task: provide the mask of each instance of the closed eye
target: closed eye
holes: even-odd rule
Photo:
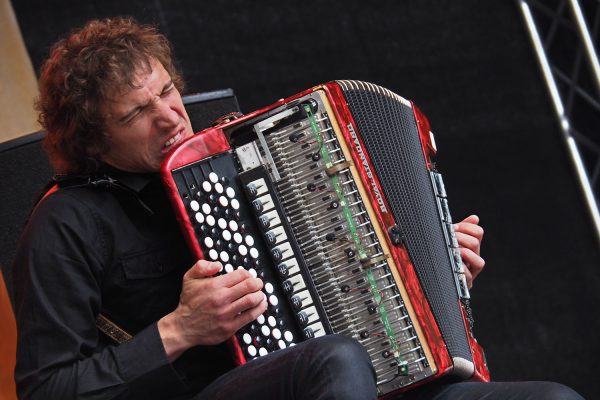
[[[139,106],[141,107],[137,107],[131,111],[120,120],[122,124],[128,124],[132,122],[145,108],[144,106]]]
[[[130,124],[139,115],[144,111],[150,107],[151,107],[151,103],[146,105],[142,105],[137,107],[133,109],[124,116],[118,120],[119,122],[125,125]],[[160,92],[160,97],[164,97],[173,92],[175,88],[173,81],[170,81],[165,84],[161,93]]]
[[[165,85],[161,94],[161,97],[166,95],[170,93],[175,87],[173,81],[171,81]]]

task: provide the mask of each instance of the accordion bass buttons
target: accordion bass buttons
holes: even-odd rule
[[[261,227],[263,231],[265,231],[271,227],[278,226],[281,222],[281,221],[278,214],[275,210],[268,212],[267,212],[259,216],[260,227]]]
[[[246,184],[245,188],[250,198],[253,198],[259,195],[261,195],[268,192],[268,190],[266,182],[264,179],[265,178],[261,178],[257,180]]]
[[[288,294],[294,293],[306,288],[306,285],[302,277],[302,275],[298,274],[284,281],[283,284],[284,291]]]
[[[284,231],[283,227],[279,226],[279,227],[273,229],[265,233],[265,236],[270,245],[276,245],[280,243],[284,242],[287,240],[287,236]]]

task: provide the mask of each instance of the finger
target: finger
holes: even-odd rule
[[[471,250],[467,248],[461,248],[460,251],[463,262],[471,274],[473,279],[474,279],[480,274],[483,269],[485,265],[485,260],[477,254]]]
[[[456,232],[460,232],[472,236],[476,238],[481,242],[483,238],[484,232],[483,228],[479,225],[463,221],[459,223],[454,226]]]
[[[222,286],[227,287],[233,287],[243,281],[249,278],[252,278],[252,274],[243,268],[239,268],[231,272],[223,275],[219,277],[219,282]]]
[[[471,289],[473,285],[473,277],[471,273],[468,268],[465,268],[464,273],[466,280],[468,289]]]
[[[480,220],[478,216],[473,214],[474,215],[470,215],[461,221],[462,222],[470,223],[475,224],[479,224],[479,220]]]
[[[240,328],[250,323],[258,318],[262,314],[266,311],[267,307],[267,303],[265,298],[265,300],[260,302],[258,305],[243,312],[238,314],[235,318],[235,322]]]
[[[460,232],[455,232],[457,240],[459,247],[463,247],[468,248],[478,254],[480,253],[480,241],[476,237]]]
[[[231,303],[225,312],[230,315],[232,318],[238,314],[243,313],[255,308],[260,305],[264,303],[265,307],[267,303],[266,296],[262,291],[247,294],[236,300]]]
[[[239,282],[231,287],[227,288],[223,299],[226,304],[232,303],[245,296],[249,294],[257,292],[261,293],[260,291],[263,286],[263,281],[259,278],[255,278],[249,275],[249,277]]]
[[[205,260],[199,260],[185,273],[184,278],[190,279],[194,279],[205,278],[213,276],[217,273],[222,269],[222,264],[219,262],[212,262]]]

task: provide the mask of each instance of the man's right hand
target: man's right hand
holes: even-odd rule
[[[168,359],[172,361],[179,357],[185,350],[197,345],[214,345],[224,342],[243,326],[254,320],[266,310],[267,304],[265,295],[261,291],[263,284],[259,278],[254,278],[247,270],[239,269],[224,275],[214,276],[222,268],[220,263],[200,260],[184,274],[179,304],[175,310],[158,321],[158,328]]]

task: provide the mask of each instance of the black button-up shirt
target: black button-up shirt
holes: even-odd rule
[[[104,188],[76,185],[61,189],[45,198],[37,207],[31,217],[20,243],[14,267],[16,312],[18,327],[18,341],[16,377],[20,398],[54,399],[121,398],[187,398],[231,367],[230,357],[224,346],[200,347],[189,350],[173,364],[168,362],[155,322],[177,307],[183,274],[193,264],[157,175],[141,175],[110,171],[119,184]],[[135,337],[122,345],[115,345],[95,328],[95,319],[101,312]]]

